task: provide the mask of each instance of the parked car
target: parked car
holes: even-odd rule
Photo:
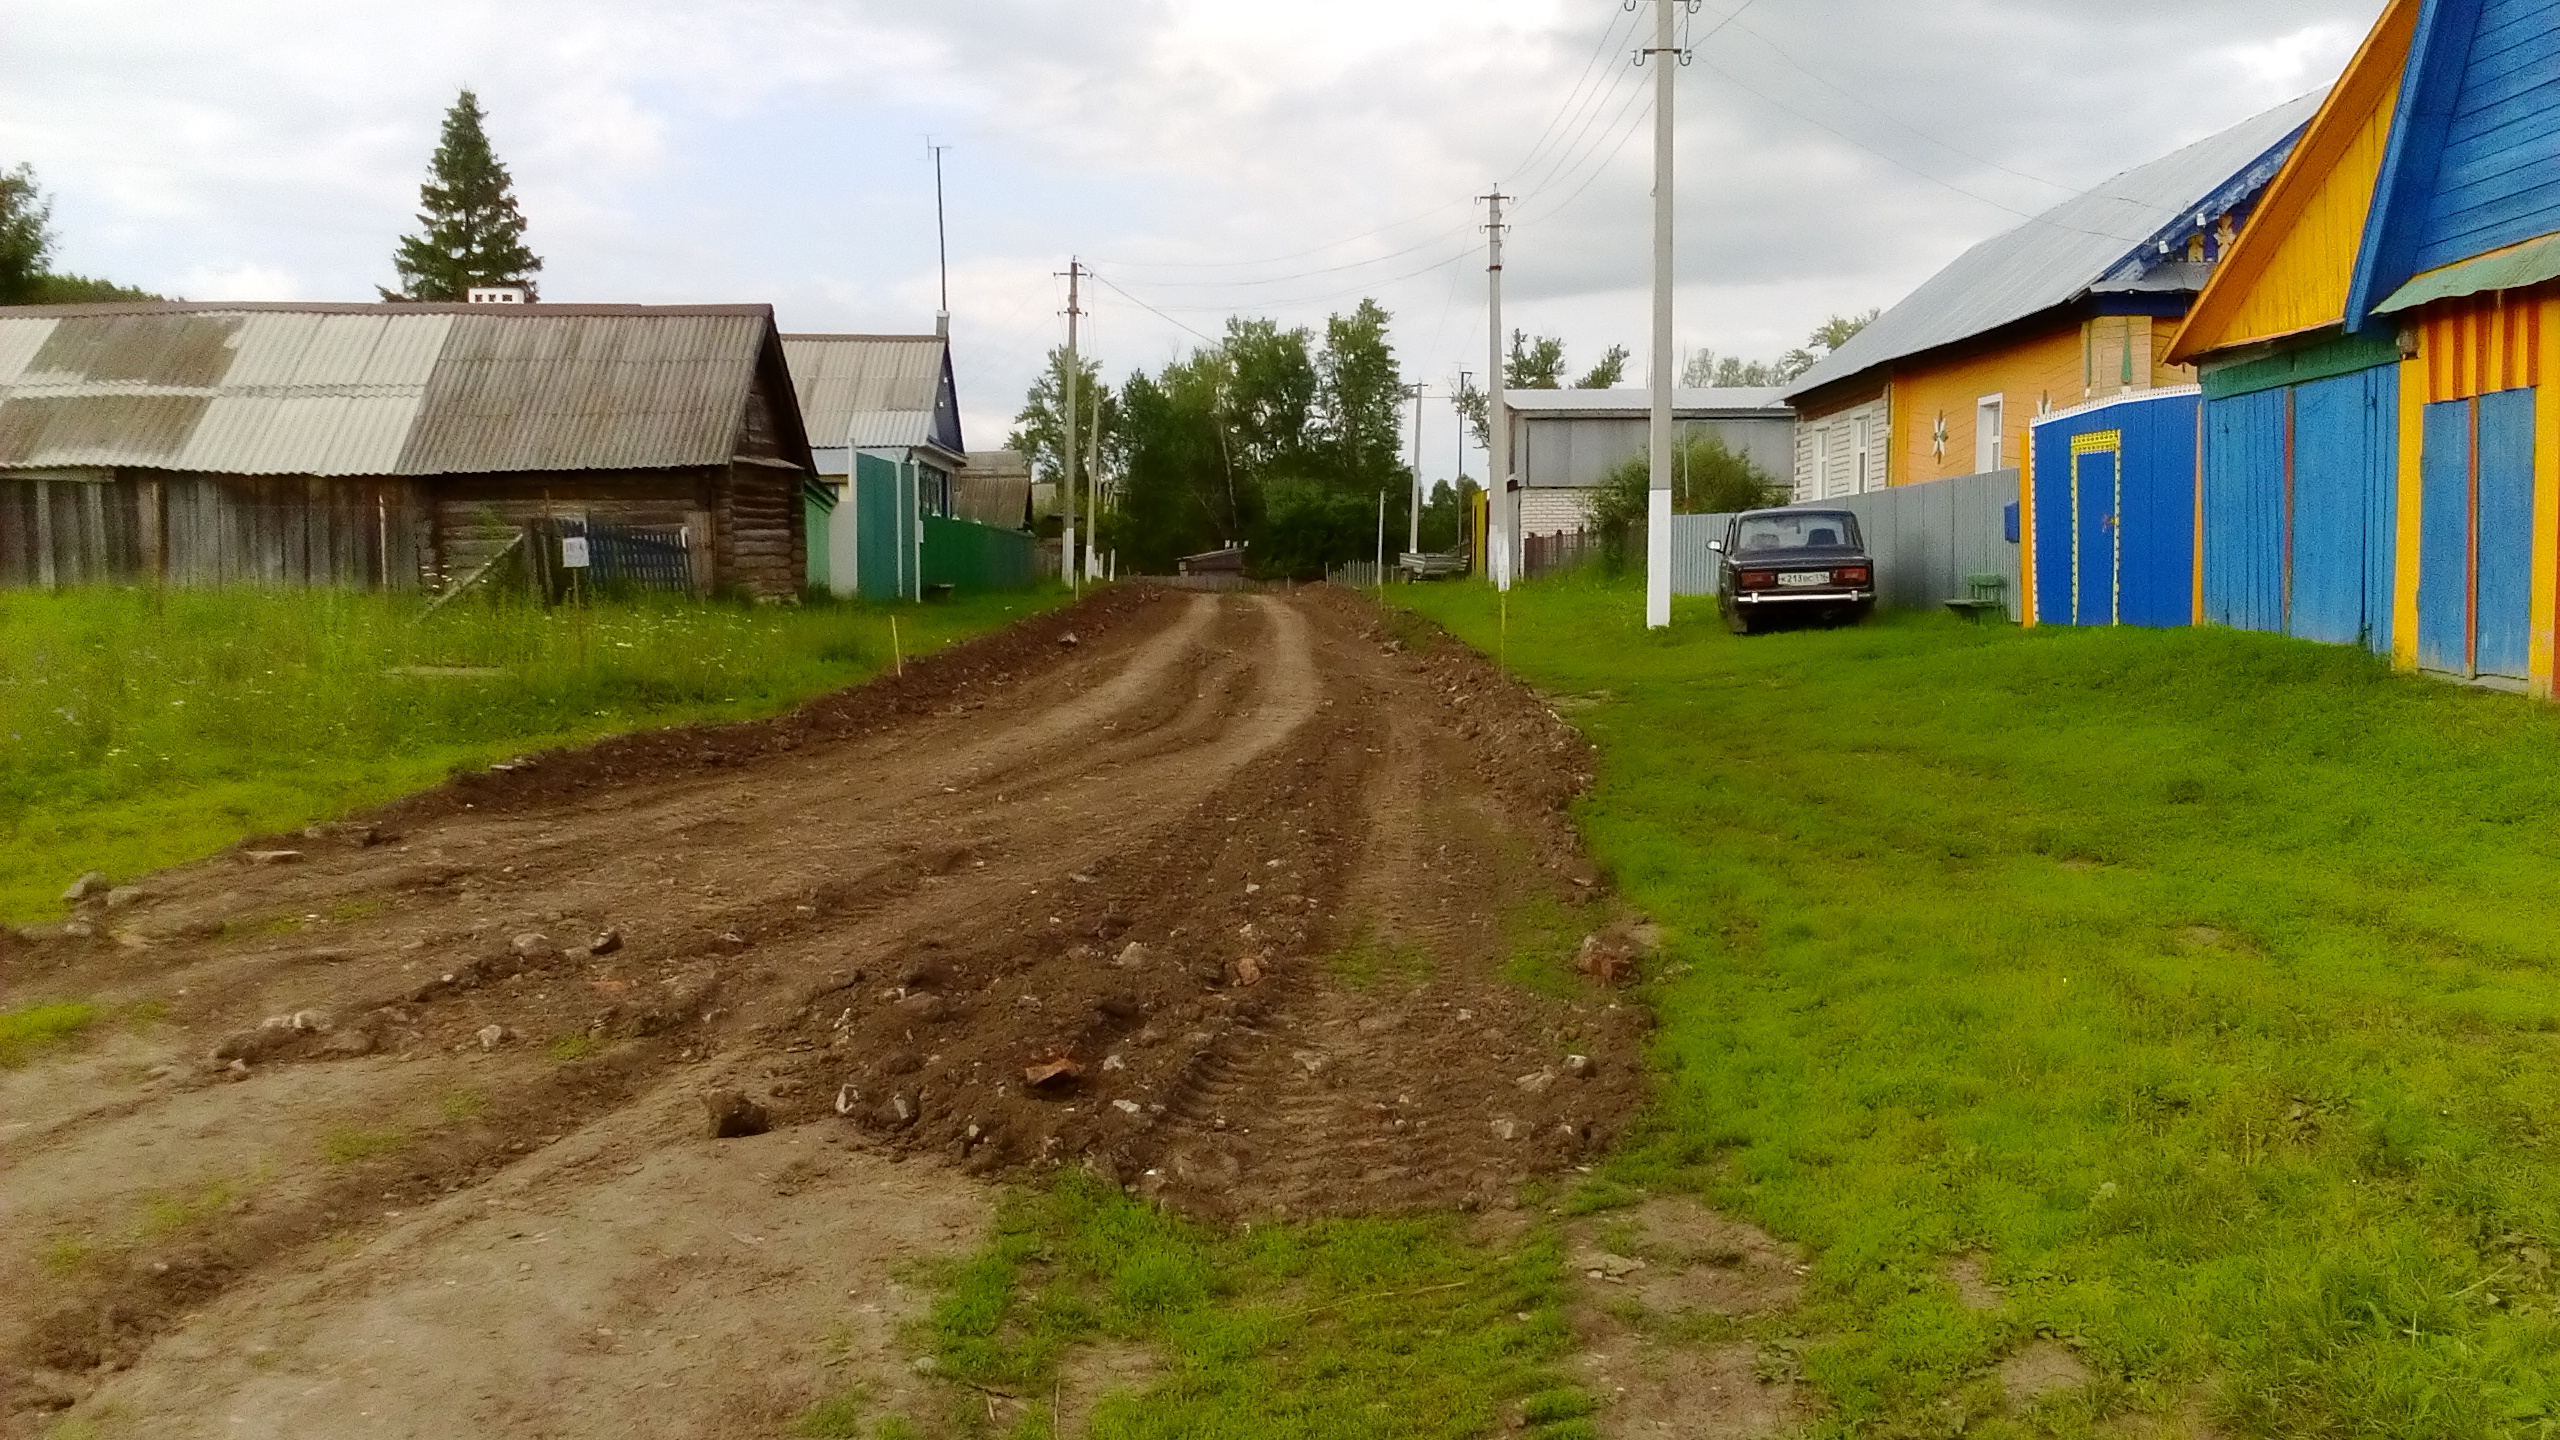
[[[1709,545],[1720,554],[1719,608],[1730,630],[1743,635],[1793,617],[1826,624],[1857,623],[1873,611],[1877,590],[1875,564],[1865,549],[1856,515],[1843,510],[1776,509],[1744,512],[1731,519],[1724,540]]]

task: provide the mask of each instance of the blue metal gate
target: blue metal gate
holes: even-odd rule
[[[2456,676],[2525,680],[2529,670],[2535,389],[2519,389],[2425,406],[2420,500],[2419,667]]]
[[[2043,624],[2175,627],[2193,620],[2195,465],[2198,395],[2190,390],[2147,393],[2038,420],[2032,428],[2035,616]]]

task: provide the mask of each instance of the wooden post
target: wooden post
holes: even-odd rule
[[[32,483],[35,499],[35,532],[39,585],[49,592],[57,587],[57,574],[54,553],[54,531],[50,501],[51,481],[37,480]]]

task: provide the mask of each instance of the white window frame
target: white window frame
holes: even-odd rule
[[[2005,393],[1979,397],[1976,406],[1975,433],[1975,473],[1988,473],[2004,468]]]
[[[1863,413],[1854,417],[1851,423],[1851,447],[1856,493],[1864,493],[1871,489],[1871,430],[1870,417]]]

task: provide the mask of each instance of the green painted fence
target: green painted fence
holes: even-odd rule
[[[1035,538],[1027,532],[1001,529],[951,517],[927,516],[923,518],[922,575],[925,586],[947,585],[962,592],[1030,589],[1037,579]]]

